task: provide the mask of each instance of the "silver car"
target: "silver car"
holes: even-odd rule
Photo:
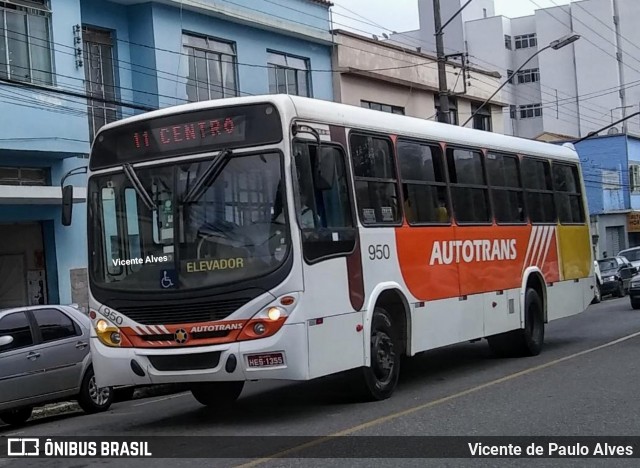
[[[61,400],[76,399],[83,410],[89,414],[108,410],[113,400],[113,388],[97,388],[91,361],[89,344],[90,334],[90,319],[79,310],[71,306],[52,306],[46,305],[0,310],[0,420],[8,424],[22,424],[30,418],[33,407]]]

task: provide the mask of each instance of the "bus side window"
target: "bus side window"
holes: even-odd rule
[[[525,223],[524,196],[518,166],[518,158],[514,155],[509,155],[493,153],[488,153],[487,158],[487,170],[489,182],[491,189],[495,218],[497,223]]]
[[[526,193],[526,202],[531,223],[556,223],[556,213],[553,188],[549,164],[549,162],[544,160],[526,157],[521,161],[521,170],[523,178],[523,183]]]
[[[554,187],[556,194],[556,202],[558,210],[558,215],[560,223],[584,223],[585,219],[584,209],[582,201],[581,191],[577,166],[558,163],[553,163],[552,168]]]
[[[363,225],[398,224],[401,218],[399,203],[400,198],[398,193],[397,180],[391,142],[385,138],[360,135],[351,135],[350,147],[353,164],[358,210]]]
[[[456,221],[460,223],[487,223],[491,221],[491,216],[488,193],[488,189],[484,173],[482,155],[480,151],[448,147],[447,152],[447,157],[453,205]]]
[[[444,164],[440,147],[436,145],[430,145],[400,140],[397,146],[404,200],[404,213],[409,224],[434,223],[450,223],[450,206],[447,191]]]
[[[349,196],[345,158],[343,153],[339,148],[332,146],[323,146],[320,156],[316,144],[296,142],[294,146],[296,185],[296,197],[295,201],[298,223],[302,231],[304,258],[310,262],[317,261],[321,259],[350,253],[355,246],[355,230]]]

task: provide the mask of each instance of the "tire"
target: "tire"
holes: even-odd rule
[[[591,303],[593,304],[597,304],[601,302],[602,298],[601,290],[599,282],[596,282],[596,284],[594,288],[594,297]]]
[[[528,288],[525,295],[525,328],[487,338],[491,350],[497,355],[501,357],[511,357],[534,356],[539,354],[542,350],[544,342],[544,330],[543,307],[542,301],[535,290]]]
[[[135,392],[135,387],[124,387],[122,388],[118,388],[114,389],[114,401],[117,402],[129,401],[132,400]]]
[[[24,424],[31,417],[33,408],[30,407],[17,408],[19,409],[10,410],[0,413],[0,420],[9,425],[18,426]]]
[[[191,388],[191,392],[194,398],[200,403],[205,406],[222,410],[226,409],[231,405],[236,402],[242,391],[244,386],[244,381],[232,381],[230,382],[210,382],[194,384]]]
[[[85,413],[92,414],[107,411],[110,407],[114,398],[114,392],[111,387],[99,388],[97,387],[93,368],[91,366],[85,374],[81,386],[80,392],[78,396],[78,403]]]
[[[370,342],[371,366],[357,369],[352,374],[354,394],[359,400],[368,401],[378,401],[390,398],[397,385],[400,372],[401,352],[401,346],[397,328],[393,326],[393,322],[386,310],[380,307],[376,307],[373,314],[372,320]]]
[[[618,285],[618,287],[614,294],[616,297],[621,298],[625,296],[626,294],[626,290],[625,292],[624,286],[622,281],[620,281]]]
[[[636,299],[632,299],[630,300],[631,306],[632,308],[636,310],[640,309],[640,300]]]

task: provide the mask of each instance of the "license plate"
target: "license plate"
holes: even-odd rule
[[[249,367],[255,368],[260,367],[272,367],[284,365],[284,358],[283,353],[269,353],[265,354],[249,355],[248,358],[248,363]]]

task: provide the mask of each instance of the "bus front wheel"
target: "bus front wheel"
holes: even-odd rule
[[[191,392],[194,398],[200,403],[205,406],[223,409],[237,400],[243,389],[244,385],[244,381],[233,381],[231,382],[205,382],[194,384],[191,388]]]
[[[380,307],[376,307],[373,313],[370,340],[370,349],[371,361],[370,366],[357,369],[354,374],[354,383],[357,397],[366,401],[377,401],[389,398],[393,393],[397,385],[400,371],[400,353],[401,347],[399,342],[397,330],[393,325],[391,317],[386,310]]]
[[[544,337],[544,321],[542,300],[534,289],[528,288],[525,295],[525,328],[493,336],[487,338],[490,348],[495,354],[501,357],[509,357],[532,356],[539,355],[543,347]]]

